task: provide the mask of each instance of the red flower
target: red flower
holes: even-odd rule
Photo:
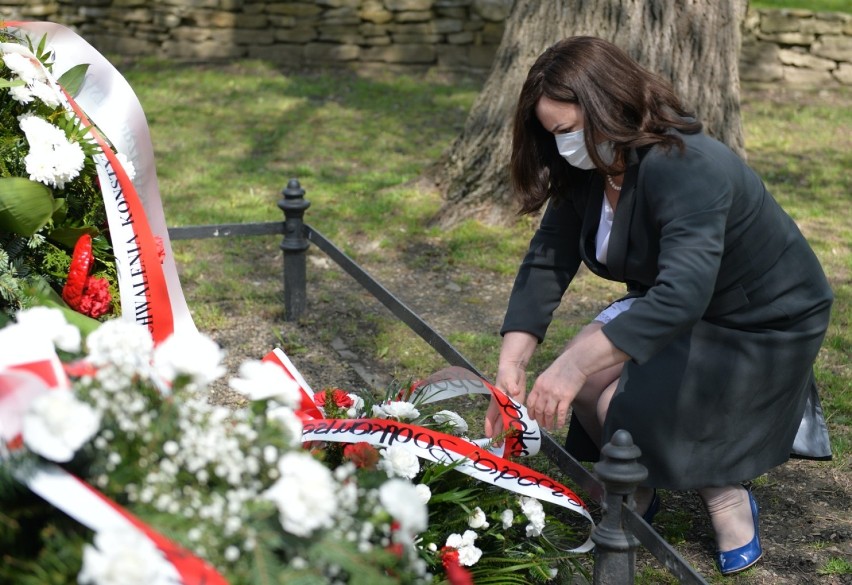
[[[335,387],[334,389],[324,390],[319,392],[314,395],[314,401],[317,406],[323,407],[326,403],[328,393],[330,392],[335,405],[340,408],[349,408],[354,405],[354,400],[344,391]]]
[[[72,309],[90,317],[97,318],[107,313],[110,309],[111,297],[109,291],[109,285],[106,279],[90,276],[94,260],[92,245],[92,237],[88,234],[83,234],[78,239],[75,245],[67,279],[62,292],[62,297]]]
[[[440,554],[444,568],[449,570],[451,566],[460,567],[459,554],[457,549],[452,547],[445,546],[441,548]]]
[[[404,546],[400,543],[392,543],[386,547],[386,551],[402,559],[404,552]]]
[[[449,566],[445,566],[448,580],[451,585],[474,585],[473,579],[471,573],[465,568],[457,564],[450,564]]]
[[[109,292],[109,284],[105,278],[93,277],[87,277],[83,294],[80,300],[78,311],[83,314],[96,319],[110,311],[111,296]]]
[[[354,463],[358,468],[375,469],[380,457],[378,450],[366,442],[357,442],[359,443],[350,444],[345,447],[343,451],[343,456]]]

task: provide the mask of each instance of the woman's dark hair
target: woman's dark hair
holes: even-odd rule
[[[514,118],[512,155],[510,166],[512,187],[520,199],[522,214],[536,212],[552,196],[565,195],[581,172],[564,161],[558,153],[553,135],[541,125],[536,115],[536,106],[542,95],[556,101],[577,104],[583,115],[586,146],[592,160],[600,171],[615,174],[623,171],[617,156],[615,163],[607,165],[598,155],[594,139],[612,141],[616,151],[625,157],[629,150],[656,144],[683,147],[681,137],[666,131],[673,128],[685,133],[697,133],[702,127],[690,112],[686,111],[668,83],[643,68],[614,44],[595,37],[579,36],[562,40],[546,50],[531,67],[521,91]]]

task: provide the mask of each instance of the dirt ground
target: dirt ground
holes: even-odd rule
[[[184,290],[193,312],[211,311],[218,315],[214,329],[205,331],[228,351],[228,364],[232,371],[245,359],[259,359],[274,347],[281,347],[315,390],[330,386],[346,388],[384,388],[397,375],[392,362],[359,351],[359,339],[374,333],[377,320],[391,318],[391,313],[367,293],[360,285],[313,247],[309,253],[307,267],[309,283],[306,311],[299,321],[284,321],[281,288],[281,257],[277,240],[264,237],[252,242],[250,256],[244,260],[256,266],[255,274],[239,298],[198,299],[193,297],[198,283],[184,282]],[[852,583],[852,574],[825,574],[826,564],[832,559],[852,560],[852,474],[848,455],[844,461],[824,462],[790,461],[757,480],[754,490],[761,509],[761,533],[765,556],[758,566],[743,575],[725,579],[718,576],[712,563],[713,541],[708,519],[696,494],[663,492],[662,508],[654,526],[708,582],[769,585],[829,584],[835,585]],[[495,333],[500,325],[511,281],[495,282],[489,274],[459,273],[448,267],[430,266],[428,248],[392,252],[371,266],[363,266],[389,290],[445,338],[455,331]],[[221,384],[213,389],[213,400],[238,407],[241,400]],[[637,555],[638,572],[650,567],[661,569],[661,564],[642,548]],[[207,254],[216,256],[226,243],[217,241],[204,243]],[[495,364],[482,364],[483,373],[489,377]],[[677,582],[653,576],[650,582]]]

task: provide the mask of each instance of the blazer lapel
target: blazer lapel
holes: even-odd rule
[[[587,202],[581,230],[580,248],[582,260],[591,271],[597,275],[609,278],[607,267],[599,262],[596,257],[596,248],[595,243],[604,194],[603,176],[598,173],[591,173],[587,185]]]
[[[631,164],[626,171],[622,190],[614,214],[613,223],[610,235],[607,257],[607,268],[610,274],[617,280],[626,281],[625,273],[629,233],[634,212],[636,199],[635,195],[639,164]]]

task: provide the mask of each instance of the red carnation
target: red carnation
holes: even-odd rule
[[[109,312],[110,308],[111,298],[109,291],[109,284],[105,278],[93,277],[89,277],[86,281],[84,292],[79,305],[79,312],[93,318],[97,318]]]
[[[380,457],[378,450],[365,441],[347,445],[343,451],[343,456],[354,463],[358,468],[375,469]]]
[[[474,585],[473,579],[471,573],[465,568],[457,564],[450,564],[449,566],[445,566],[448,580],[451,585]]]
[[[334,404],[340,408],[351,408],[354,404],[354,400],[344,391],[338,388],[324,390],[319,392],[314,395],[314,400],[315,404],[321,407],[325,406],[328,393],[331,393]]]
[[[445,546],[441,548],[440,554],[444,568],[449,570],[451,566],[460,567],[459,553],[457,549],[452,547]]]

